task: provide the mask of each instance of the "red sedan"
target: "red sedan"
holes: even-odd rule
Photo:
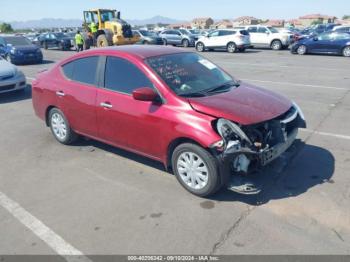
[[[240,82],[208,60],[195,53],[171,47],[151,46],[125,46],[91,50],[77,54],[59,63],[51,69],[39,74],[33,84],[33,104],[35,112],[50,128],[55,138],[62,144],[71,144],[80,136],[92,138],[145,156],[161,162],[168,168],[172,170],[183,187],[197,196],[209,196],[224,187],[243,194],[255,194],[261,190],[253,183],[241,179],[253,168],[264,166],[282,154],[295,140],[299,128],[306,127],[304,117],[299,107],[286,98],[272,92]]]

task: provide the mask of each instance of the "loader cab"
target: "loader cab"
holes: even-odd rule
[[[92,22],[96,23],[98,26],[99,30],[104,29],[105,27],[105,23],[111,21],[118,19],[120,19],[120,13],[115,10],[103,9],[98,9],[94,10],[84,11],[84,25],[87,26]]]

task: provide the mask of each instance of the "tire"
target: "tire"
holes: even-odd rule
[[[227,52],[231,53],[235,53],[237,50],[236,44],[232,42],[231,42],[227,44]]]
[[[305,45],[301,45],[297,48],[296,53],[300,55],[305,55],[307,53],[307,49]]]
[[[283,46],[282,47],[282,42],[279,40],[276,40],[272,41],[271,45],[271,49],[274,50],[281,50]]]
[[[144,41],[143,43],[144,45],[148,45],[151,44],[147,41]]]
[[[184,143],[176,147],[172,155],[172,166],[174,174],[179,182],[186,190],[195,195],[201,197],[205,197],[213,194],[219,190],[221,186],[219,175],[219,170],[218,166],[217,161],[210,153],[203,148],[195,144],[189,143]],[[199,162],[199,166],[195,167],[192,161]],[[185,166],[187,165],[187,168],[191,168],[192,171],[188,171]],[[201,173],[200,175],[197,173]],[[195,173],[188,173],[193,172]]]
[[[346,48],[345,46],[342,52],[343,56],[346,57],[350,57],[350,46],[346,46]]]
[[[58,45],[58,49],[62,51],[64,51],[64,47],[62,43],[59,43]]]
[[[183,40],[182,41],[182,46],[186,48],[189,47],[190,43],[189,44],[189,40],[185,39]]]
[[[163,43],[163,45],[167,46],[167,40],[166,39],[162,39]]]
[[[7,62],[12,63],[11,59],[9,55],[10,54],[6,54],[4,58]]]
[[[43,46],[44,44],[44,49],[47,50],[48,48],[48,44],[49,43],[45,42],[44,42]]]
[[[103,34],[102,34],[98,36],[97,39],[97,47],[105,47],[109,46],[108,40],[107,39],[105,35]]]
[[[205,51],[205,47],[204,43],[200,42],[199,41],[196,45],[196,50],[199,52],[204,52]]]
[[[62,111],[61,112],[58,108],[54,108],[50,110],[49,115],[49,125],[52,133],[56,140],[61,143],[67,145],[71,144],[77,140],[78,139],[78,135],[72,130],[67,120]]]

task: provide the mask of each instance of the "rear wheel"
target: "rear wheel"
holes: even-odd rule
[[[105,47],[109,46],[108,40],[107,39],[105,35],[102,34],[98,36],[97,39],[97,47]]]
[[[220,189],[220,181],[217,161],[210,153],[203,148],[195,144],[189,143],[184,143],[176,147],[172,155],[172,166],[174,174],[182,186],[191,193],[203,197],[208,196],[213,194]]]
[[[66,145],[70,144],[77,140],[78,136],[71,128],[66,118],[63,113],[63,112],[56,108],[54,108],[50,110],[49,115],[49,122],[52,133],[58,142],[59,142]]]
[[[282,44],[280,40],[274,40],[271,44],[271,49],[274,50],[281,50],[282,48]]]
[[[46,42],[44,42],[44,49],[47,50],[48,48],[48,43]]]
[[[162,39],[163,43],[163,45],[167,46],[165,45],[167,45],[167,40],[166,39]]]
[[[199,52],[204,52],[205,51],[205,47],[203,43],[202,42],[198,42],[196,45],[196,50]]]
[[[189,47],[189,40],[185,39],[181,41],[183,42],[182,43],[183,47],[185,47],[185,48]]]
[[[350,46],[346,46],[343,50],[343,56],[346,57],[350,57]]]
[[[297,49],[297,53],[300,55],[305,55],[307,53],[307,49],[305,45],[300,45]]]
[[[227,51],[230,53],[235,53],[237,50],[236,44],[232,42],[230,43],[228,43],[227,47]]]

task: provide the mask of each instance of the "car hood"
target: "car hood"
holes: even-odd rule
[[[188,100],[193,109],[199,112],[219,118],[224,118],[243,125],[250,125],[266,121],[277,117],[289,110],[293,103],[288,99],[282,96],[267,90],[244,83],[241,83],[239,87],[230,89],[230,91],[210,96],[195,98],[188,98]]]
[[[15,66],[5,60],[0,60],[0,79],[4,77],[13,76],[15,75],[17,70]]]

